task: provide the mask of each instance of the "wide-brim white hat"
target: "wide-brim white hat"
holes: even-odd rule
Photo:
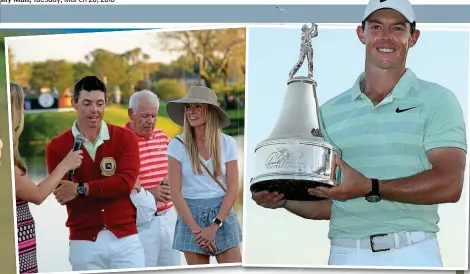
[[[202,86],[193,86],[189,91],[187,96],[183,98],[176,100],[170,101],[166,106],[166,108],[169,118],[177,124],[181,126],[184,126],[185,104],[205,104],[210,105],[217,111],[219,123],[219,128],[224,128],[230,125],[230,120],[228,116],[223,109],[219,106],[216,94],[210,89],[206,87]]]

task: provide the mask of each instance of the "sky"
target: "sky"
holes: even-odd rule
[[[102,48],[113,52],[119,54],[134,48],[140,47],[144,53],[150,54],[150,62],[161,62],[168,63],[178,58],[179,54],[162,50],[155,30],[147,30],[143,31],[123,31],[91,33],[46,35],[18,37],[13,39],[7,38],[7,44],[14,51],[15,61],[22,62],[45,61],[49,59],[59,60],[62,59],[72,62],[85,61],[85,56],[92,51],[98,48]],[[34,44],[34,50],[31,50],[31,44]]]
[[[247,184],[254,175],[255,157],[254,150],[256,145],[268,137],[277,122],[285,95],[288,73],[296,62],[299,54],[300,28],[250,28],[248,38],[247,60],[246,129],[246,160]],[[254,203],[248,189],[245,199],[244,226],[246,255],[244,262],[248,264],[307,265],[327,265],[330,245],[328,237],[328,222],[305,220],[281,209],[277,210],[264,209]],[[436,82],[453,91],[457,97],[467,118],[468,113],[469,37],[468,32],[459,32],[423,30],[416,46],[410,50],[407,65],[421,78],[428,81]],[[365,48],[357,38],[355,29],[323,29],[320,24],[318,37],[313,40],[314,54],[314,77],[318,84],[317,92],[319,105],[350,88],[364,68]],[[441,231],[437,234],[445,267],[463,267],[465,263],[467,242],[461,239],[463,235],[468,235],[467,224],[467,193],[465,189],[462,198],[457,204],[448,204],[440,206],[439,211],[441,218],[440,224]],[[296,75],[307,75],[306,62]],[[464,181],[467,188],[468,176]]]

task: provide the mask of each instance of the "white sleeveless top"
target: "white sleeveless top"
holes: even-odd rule
[[[182,173],[182,187],[181,192],[183,197],[189,199],[205,199],[218,197],[226,195],[224,191],[212,178],[201,166],[202,175],[193,172],[189,158],[189,156],[184,145],[180,141],[173,137],[168,146],[167,155],[172,157],[181,163]],[[226,189],[226,163],[231,161],[238,160],[237,147],[235,139],[227,134],[220,133],[219,137],[221,146],[221,167],[222,175],[219,179],[219,181]],[[205,161],[201,158],[207,168],[213,173],[212,159]],[[184,140],[183,133],[177,136],[182,140]]]

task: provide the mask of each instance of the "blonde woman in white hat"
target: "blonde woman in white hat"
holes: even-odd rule
[[[183,127],[183,133],[171,140],[168,147],[168,175],[171,196],[179,216],[176,225],[173,244],[173,248],[184,253],[188,265],[210,263],[210,256],[215,256],[219,263],[234,263],[241,262],[241,258],[239,245],[242,240],[241,229],[233,208],[238,192],[238,159],[236,142],[232,137],[222,133],[221,128],[227,127],[230,122],[226,113],[218,106],[217,97],[211,89],[205,87],[197,86],[191,88],[187,97],[167,103],[167,113],[172,120]]]

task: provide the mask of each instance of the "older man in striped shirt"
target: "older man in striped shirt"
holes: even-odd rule
[[[157,202],[157,210],[152,217],[147,223],[138,224],[139,235],[145,252],[146,262],[147,267],[180,265],[180,252],[172,249],[173,238],[176,221],[176,216],[171,199],[167,179],[167,158],[166,154],[169,141],[168,136],[162,131],[155,128],[159,106],[159,98],[152,92],[148,90],[143,90],[133,94],[130,99],[128,113],[130,120],[125,126],[137,134],[139,140],[140,162],[139,182],[141,187],[146,192],[152,194]]]

